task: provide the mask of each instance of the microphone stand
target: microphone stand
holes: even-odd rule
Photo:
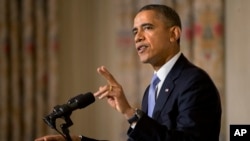
[[[73,110],[80,109],[87,106],[95,101],[95,98],[91,92],[89,92],[85,94],[86,95],[81,94],[75,97],[70,99],[67,103],[67,104],[60,105],[56,105],[54,108],[52,113],[48,115],[43,118],[44,122],[48,125],[53,129],[55,130],[60,134],[67,140],[65,141],[72,141],[72,140],[69,133],[69,129],[68,129],[73,123],[71,119],[70,120],[70,115],[71,115]],[[65,123],[64,123],[60,125],[61,129],[61,131],[58,130],[56,124],[56,119],[59,119],[57,118],[61,118],[65,120]]]
[[[70,114],[65,116],[64,117],[65,123],[64,123],[60,125],[62,132],[63,130],[64,137],[66,140],[67,141],[72,141],[72,140],[69,133],[69,129],[68,129],[72,124],[73,126],[73,123],[71,119],[70,118]]]
[[[66,107],[55,106],[54,108],[54,112],[51,114],[43,118],[43,119],[47,125],[48,125],[53,129],[54,129],[66,139],[66,141],[72,141],[71,136],[70,138],[69,130],[68,128],[73,125],[73,123],[71,119],[70,120],[70,116],[72,112],[66,112],[66,114],[60,117],[56,117],[55,119],[54,115],[60,111],[60,109],[64,108]],[[61,118],[65,120],[65,123],[63,123],[60,125],[62,133],[55,127],[57,127],[56,124],[56,120],[57,118]]]

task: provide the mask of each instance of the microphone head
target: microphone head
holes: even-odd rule
[[[68,104],[74,104],[72,103],[76,104],[76,107],[80,109],[85,107],[91,104],[95,101],[95,99],[94,95],[90,92],[89,92],[85,94],[80,94],[76,96],[75,97],[70,99],[68,102]]]
[[[70,99],[67,103],[68,104],[59,105],[55,106],[52,113],[48,115],[43,118],[44,122],[50,126],[51,128],[56,129],[56,119],[65,116],[69,116],[72,112],[74,110],[83,108],[91,104],[95,101],[95,99],[94,95],[90,92],[89,92],[85,94],[80,94]]]

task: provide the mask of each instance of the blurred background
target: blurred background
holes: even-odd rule
[[[180,15],[183,27],[181,41],[181,50],[191,61],[208,72],[220,91],[223,109],[221,135],[221,141],[229,141],[229,124],[250,124],[249,82],[250,78],[250,67],[248,63],[250,59],[250,19],[248,18],[250,1],[244,0],[138,0],[54,0],[0,0],[0,130],[0,141],[7,141],[24,140],[28,141],[47,134],[55,134],[57,133],[43,122],[43,117],[51,113],[55,105],[64,104],[71,98],[81,93],[94,92],[102,85],[106,84],[105,80],[96,73],[96,68],[102,65],[107,67],[122,86],[131,105],[135,107],[140,107],[142,96],[151,78],[153,69],[149,65],[140,63],[134,47],[131,31],[133,24],[133,18],[138,9],[147,4],[154,3],[165,4],[174,8]],[[129,125],[122,115],[110,108],[105,100],[96,100],[96,102],[83,110],[74,111],[71,116],[74,125],[69,128],[71,134],[81,134],[99,139],[107,139],[113,141],[126,141],[126,132]]]

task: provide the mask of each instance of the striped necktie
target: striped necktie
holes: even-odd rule
[[[148,116],[152,117],[155,104],[157,91],[156,90],[157,85],[160,81],[160,80],[156,74],[154,74],[152,79],[151,82],[149,89],[148,100]]]

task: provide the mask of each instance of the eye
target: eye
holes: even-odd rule
[[[151,25],[146,25],[142,28],[145,30],[149,30],[153,29],[153,26]]]
[[[132,32],[133,35],[136,35],[138,31],[136,30],[138,29],[133,29]]]
[[[137,34],[137,30],[133,30],[132,32],[134,36],[135,35]]]

